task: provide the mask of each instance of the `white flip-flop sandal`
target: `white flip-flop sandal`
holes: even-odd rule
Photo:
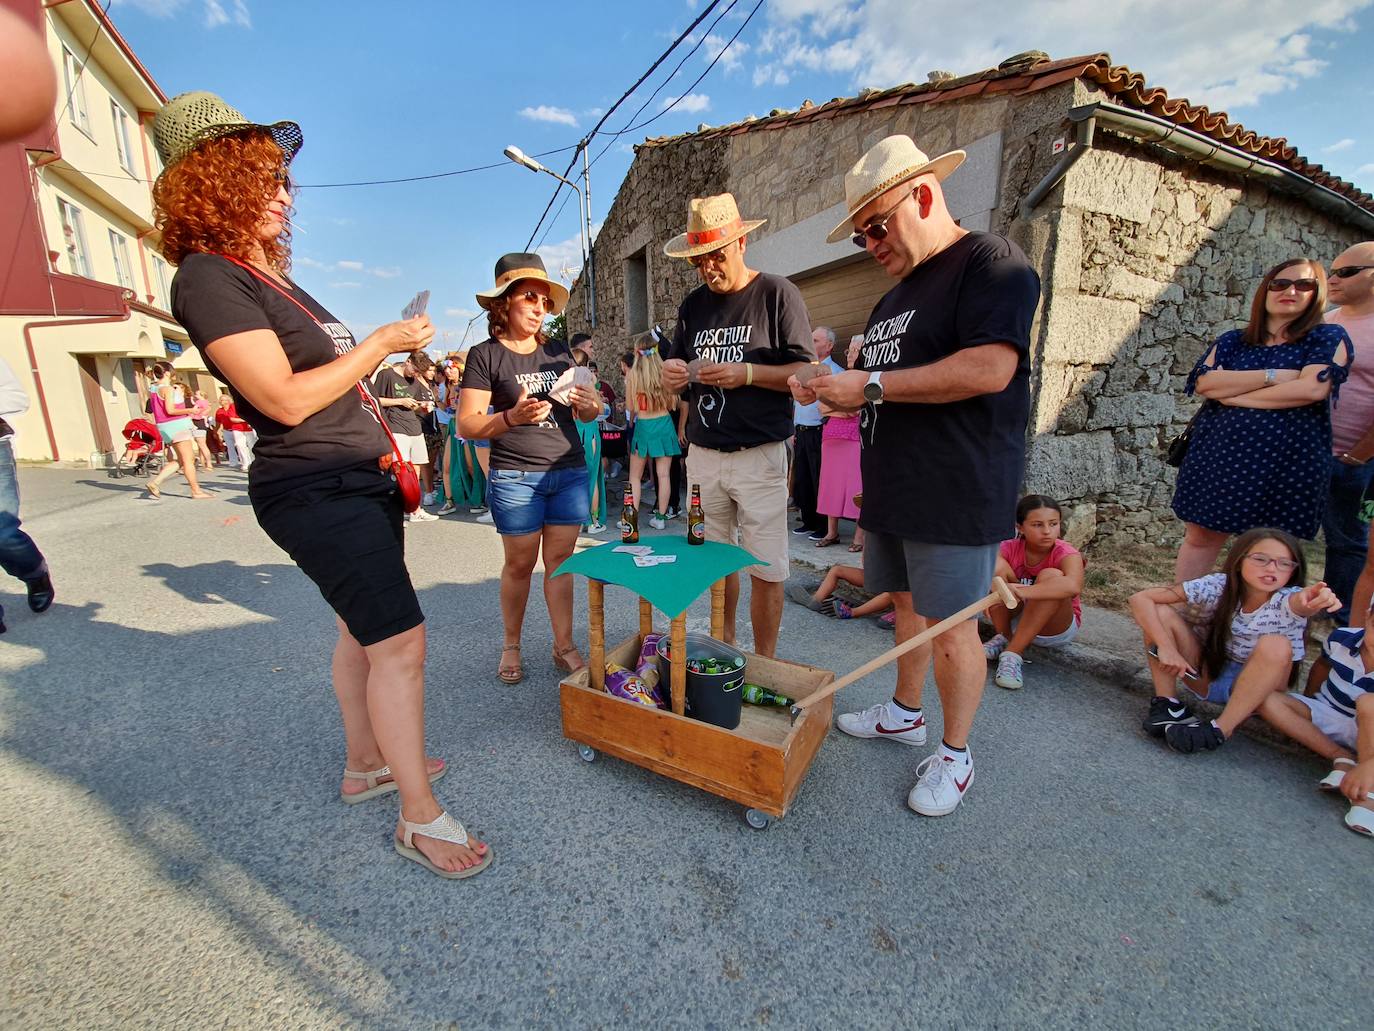
[[[397,853],[420,864],[442,878],[451,879],[462,879],[470,877],[487,868],[495,855],[489,844],[476,866],[453,871],[445,870],[434,865],[413,843],[414,836],[419,835],[459,845],[468,845],[469,837],[463,825],[445,811],[435,820],[426,824],[419,824],[401,819],[403,837],[394,838],[394,845]]]
[[[1332,769],[1318,784],[1319,789],[1328,792],[1338,792],[1345,776],[1356,765],[1353,760],[1345,758],[1338,758],[1333,761]]]
[[[382,783],[379,779],[393,775],[388,765],[376,770],[361,772],[344,769],[345,779],[362,780],[367,783],[367,790],[350,794],[341,792],[340,800],[346,804],[353,805],[398,790],[398,784],[393,780]],[[448,767],[446,763],[427,778],[432,785],[446,774]]]
[[[1344,820],[1345,825],[1350,829],[1363,835],[1374,837],[1374,810],[1358,805],[1352,805]],[[1369,800],[1374,801],[1374,794],[1370,794],[1365,797]]]

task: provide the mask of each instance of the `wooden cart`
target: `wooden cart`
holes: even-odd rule
[[[563,735],[579,744],[580,757],[591,763],[601,751],[746,806],[745,820],[757,830],[786,814],[829,728],[833,702],[828,698],[805,710],[794,725],[786,709],[744,705],[740,725],[732,731],[685,716],[686,654],[686,609],[709,583],[712,637],[724,637],[724,576],[756,561],[742,549],[709,542],[693,548],[682,538],[658,537],[644,539],[660,554],[677,554],[684,567],[676,571],[674,590],[670,591],[609,544],[574,555],[554,575],[580,571],[589,577],[589,665],[560,681]],[[671,712],[625,700],[604,692],[605,667],[608,660],[633,669],[645,636],[653,632],[654,605],[671,615]],[[748,680],[798,700],[820,690],[835,678],[831,671],[746,653]],[[607,650],[604,633],[605,585],[623,584],[639,595],[639,632]]]

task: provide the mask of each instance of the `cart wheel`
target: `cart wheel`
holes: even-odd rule
[[[583,744],[578,744],[578,755],[584,762],[591,763],[597,759],[597,753],[595,749],[590,746]]]
[[[744,815],[745,822],[752,828],[756,830],[764,830],[768,828],[772,821],[772,817],[768,814],[762,811],[751,808],[745,810]]]

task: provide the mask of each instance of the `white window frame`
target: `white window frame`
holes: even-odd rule
[[[135,290],[129,247],[127,238],[113,229],[108,229],[109,237],[115,265],[117,278],[121,286],[130,290]]]
[[[168,264],[161,256],[153,255],[153,260],[158,294],[157,299],[159,307],[164,311],[170,311],[170,284],[168,276]]]
[[[82,209],[63,198],[58,197],[60,220],[63,233],[63,250],[67,257],[69,270],[72,275],[93,279],[89,248],[84,229],[84,221]]]
[[[69,115],[72,124],[89,137],[90,129],[88,112],[82,79],[83,67],[72,52],[64,44],[63,49],[64,75]]]
[[[131,120],[129,115],[116,100],[111,99],[111,107],[115,138],[120,165],[131,174],[136,174],[134,164],[130,126]]]

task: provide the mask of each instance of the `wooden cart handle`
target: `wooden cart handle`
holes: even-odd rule
[[[1019,600],[1001,577],[994,577],[991,591],[988,595],[934,625],[912,638],[895,646],[874,659],[793,705],[791,711],[792,719],[794,723],[803,710],[822,701],[842,689],[872,673],[981,612],[992,604],[1000,602],[1011,610],[1018,606]]]

